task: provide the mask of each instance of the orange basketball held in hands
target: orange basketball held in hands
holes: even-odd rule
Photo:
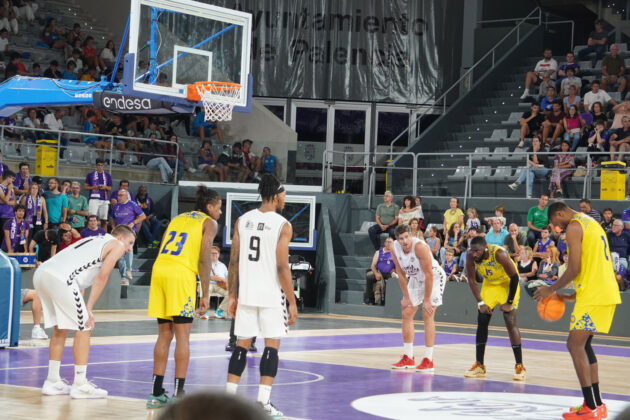
[[[554,294],[539,302],[537,308],[538,313],[541,319],[548,322],[553,322],[559,320],[563,315],[565,311],[565,303],[558,295]]]

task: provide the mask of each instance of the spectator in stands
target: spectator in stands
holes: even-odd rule
[[[50,18],[47,22],[44,29],[42,34],[43,42],[51,48],[56,49],[64,49],[68,43],[62,39],[65,34],[64,29],[56,24],[56,20],[54,18]]]
[[[548,90],[550,87],[554,87],[554,82],[553,82],[548,74],[544,74],[542,81],[539,86],[538,94],[536,100],[539,104],[542,100],[547,94]]]
[[[561,84],[566,77],[568,77],[568,71],[570,68],[573,72],[573,76],[577,77],[580,71],[580,65],[575,61],[575,57],[573,52],[568,52],[566,55],[566,62],[562,63],[558,68],[556,84],[556,90],[561,92]],[[581,81],[578,77],[578,80],[580,80],[580,87],[581,85]]]
[[[417,218],[413,218],[409,221],[409,225],[411,230],[410,235],[415,238],[421,239],[425,238],[424,237],[423,231],[419,228],[419,219]]]
[[[500,220],[502,229],[503,228],[505,228],[506,224],[506,220],[504,216],[505,211],[505,207],[503,205],[499,205],[494,208],[494,216],[484,218],[485,223],[486,223],[490,225],[495,218]]]
[[[168,183],[171,176],[173,175],[173,171],[164,157],[160,156],[162,153],[162,146],[156,142],[156,136],[152,135],[149,142],[143,142],[141,160],[148,168],[158,168],[160,172],[162,183]]]
[[[567,68],[567,75],[562,81],[559,92],[560,92],[560,97],[564,98],[570,95],[570,87],[574,85],[576,89],[574,95],[578,93],[582,86],[581,79],[575,75],[575,70],[572,68]]]
[[[9,170],[8,166],[2,162],[2,152],[0,149],[0,176],[2,176],[5,172]]]
[[[259,182],[260,178],[259,173],[262,167],[262,160],[258,157],[251,151],[251,147],[253,143],[251,139],[244,139],[242,146],[242,152],[245,158],[246,165],[250,171],[250,177],[252,177],[254,182]]]
[[[142,223],[141,228],[146,241],[149,248],[155,248],[159,247],[160,239],[161,238],[160,234],[161,224],[155,212],[153,200],[148,195],[147,187],[145,185],[141,185],[138,189],[135,201],[142,210],[146,217]]]
[[[118,225],[124,224],[128,226],[136,233],[139,227],[146,218],[146,216],[138,204],[131,200],[127,189],[118,190],[117,202],[112,208],[111,212],[110,225],[111,229]],[[132,278],[133,250],[124,254],[118,262],[118,266],[121,279],[121,285],[128,285]]]
[[[52,60],[49,64],[49,68],[46,69],[43,76],[47,78],[56,79],[62,79],[63,77],[62,73],[58,70],[58,64],[57,60]]]
[[[57,253],[62,251],[71,245],[77,242],[82,239],[81,235],[79,233],[75,228],[71,228],[68,224],[65,223],[60,225],[58,231],[58,235],[60,236],[60,240],[57,249]]]
[[[590,152],[602,152],[609,148],[609,141],[612,134],[609,130],[606,130],[603,122],[599,121],[594,125],[594,129],[590,131],[587,143],[588,144],[587,149]],[[599,155],[595,155],[591,158],[597,161],[606,157]]]
[[[9,63],[6,65],[5,70],[5,79],[9,79],[19,74],[18,67],[18,63],[20,59],[20,55],[16,52],[11,52],[9,55]]]
[[[602,221],[602,217],[601,213],[597,210],[592,208],[591,201],[585,198],[580,200],[579,205],[580,211],[596,220],[599,224]]]
[[[228,276],[228,270],[225,264],[219,260],[220,252],[220,248],[217,246],[213,246],[211,250],[211,270],[209,290],[208,292],[209,296],[216,294],[220,295],[222,299],[215,312],[214,315],[217,319],[225,319],[227,316],[227,311],[229,299],[228,286],[227,282]],[[205,315],[206,320],[209,316],[208,311]]]
[[[148,125],[148,129],[147,127],[144,131],[144,137],[149,137],[153,134],[155,135],[157,139],[163,139],[162,132],[159,128],[157,121],[154,119],[150,119]]]
[[[533,191],[533,186],[535,178],[545,178],[548,174],[550,170],[546,168],[547,156],[539,153],[543,151],[541,149],[541,139],[537,136],[532,137],[532,144],[528,150],[528,165],[525,171],[522,172],[518,179],[508,186],[512,190],[516,191],[519,185],[520,185],[529,177],[529,182],[527,186],[527,198],[531,198]]]
[[[451,250],[454,252],[454,256],[457,262],[461,254],[466,248],[465,242],[465,236],[462,231],[461,225],[457,223],[453,223],[449,228],[446,235],[445,234],[444,245],[440,251],[440,261],[443,262],[445,261],[445,253],[447,250]]]
[[[239,142],[235,142],[232,146],[232,152],[228,159],[227,163],[223,169],[224,173],[224,179],[228,179],[230,172],[232,172],[236,177],[236,182],[245,182],[249,175],[250,171],[246,164],[245,157],[241,150],[241,145]]]
[[[610,159],[615,161],[615,152],[617,152],[616,160],[623,161],[626,156],[624,156],[623,152],[627,152],[629,148],[630,138],[630,117],[625,115],[622,119],[622,127],[615,130],[608,141],[610,153]]]
[[[68,31],[67,36],[66,35],[67,42],[70,46],[74,45],[77,40],[79,43],[83,42],[84,38],[83,34],[81,32],[81,25],[78,23],[74,23],[73,28],[72,30]]]
[[[164,143],[162,146],[162,151],[169,166],[173,169],[177,168],[178,180],[182,179],[185,169],[192,173],[196,173],[196,169],[189,166],[184,155],[183,151],[177,147],[177,136],[173,133],[169,138],[170,143]],[[240,144],[239,147],[240,150]]]
[[[1,122],[4,126],[4,141],[12,143],[15,145],[16,154],[21,155],[21,147],[24,140],[24,137],[18,129],[16,129],[16,125],[15,114],[10,115],[10,116],[2,118]]]
[[[38,266],[56,254],[57,249],[58,233],[56,229],[49,229],[47,230],[42,230],[32,236],[32,238],[29,244],[29,253],[36,254],[36,265]]]
[[[31,77],[42,77],[41,72],[41,65],[40,67],[39,63],[33,63],[32,68],[32,72],[28,75]]]
[[[549,187],[550,194],[549,197],[553,199],[556,194],[561,197],[567,193],[563,190],[562,185],[568,178],[572,177],[576,165],[575,164],[574,155],[569,153],[570,149],[570,145],[568,141],[564,140],[561,144],[561,151],[554,158],[554,166],[551,172]]]
[[[428,237],[425,239],[431,250],[434,258],[438,259],[441,247],[441,241],[438,235],[438,230],[436,226],[431,226],[428,230]]]
[[[55,176],[48,179],[48,190],[43,193],[43,196],[45,200],[48,213],[49,227],[52,228],[56,228],[61,223],[65,223],[67,218],[68,199],[66,195],[59,191],[59,180]]]
[[[509,254],[515,261],[520,254],[522,247],[527,246],[527,237],[525,233],[520,231],[516,223],[510,223],[508,230],[508,235],[505,236],[502,246],[507,250]]]
[[[114,66],[116,59],[116,49],[113,40],[108,40],[105,46],[102,50],[99,57],[103,62],[107,69],[111,70]]]
[[[224,144],[224,139],[222,130],[218,126],[216,121],[205,121],[205,113],[203,109],[200,109],[197,113],[193,122],[193,132],[202,140],[210,137],[215,134],[220,144]]]
[[[112,179],[110,174],[104,171],[104,161],[101,159],[96,159],[96,169],[86,175],[84,186],[84,189],[89,192],[88,211],[90,215],[97,215],[101,223],[101,227],[106,230],[109,208],[109,194],[112,189]]]
[[[568,87],[568,95],[563,98],[563,109],[565,113],[568,113],[568,109],[571,105],[575,105],[579,110],[581,107],[581,102],[582,98],[578,94],[578,89],[576,85],[573,84]]]
[[[551,230],[549,226],[545,226],[541,231],[541,237],[537,240],[533,250],[533,254],[534,258],[538,261],[545,258],[546,254],[547,248],[551,246],[555,246],[555,242],[551,236]]]
[[[620,262],[626,269],[628,266],[628,255],[630,251],[630,233],[629,233],[623,229],[623,222],[617,219],[612,224],[612,228],[607,234],[610,251],[619,254]]]
[[[602,21],[598,19],[594,24],[595,30],[590,33],[587,42],[587,47],[578,51],[578,61],[586,61],[588,56],[592,53],[596,53],[596,60],[601,60],[604,54],[606,46],[607,40],[607,35],[603,28]]]
[[[581,139],[582,130],[586,128],[586,124],[580,115],[576,106],[574,105],[570,105],[568,114],[563,118],[562,123],[564,127],[564,140],[571,143],[571,151],[575,151],[577,148]],[[551,145],[549,146],[553,145],[553,139]]]
[[[524,282],[528,282],[537,278],[538,265],[536,261],[534,261],[533,256],[532,248],[528,246],[523,246],[520,250],[517,267],[518,269],[520,279]]]
[[[548,214],[548,204],[549,198],[548,194],[542,194],[538,200],[538,205],[529,209],[527,217],[527,222],[528,230],[527,237],[528,245],[533,248],[536,242],[541,236],[541,230],[549,225]]]
[[[385,241],[382,249],[379,249],[374,253],[370,268],[366,273],[366,288],[364,294],[364,304],[368,304],[385,305],[385,280],[392,277],[397,278],[392,256],[394,241],[390,236]]]
[[[628,279],[627,267],[623,266],[620,262],[620,259],[617,253],[612,252],[611,255],[615,277],[617,281],[620,291],[625,291],[630,287],[630,283]],[[624,418],[619,416],[618,419]]]
[[[22,204],[16,204],[13,209],[14,217],[3,224],[3,231],[1,248],[4,252],[11,253],[21,253],[26,252],[27,246],[27,241],[29,237],[29,224],[24,220],[25,208]]]
[[[1,29],[0,32],[0,60],[4,60],[4,55],[8,53],[9,51],[9,46],[8,33],[7,29]]]
[[[75,181],[71,183],[71,194],[68,198],[68,222],[71,227],[77,229],[83,229],[85,225],[85,217],[88,216],[88,202],[85,196],[80,194],[81,189],[79,182]]]
[[[271,150],[269,147],[265,146],[262,153],[261,158],[262,162],[261,175],[264,173],[268,173],[277,174],[277,160],[276,156],[271,154]]]
[[[76,70],[76,64],[73,60],[69,60],[66,65],[67,67],[66,71],[63,72],[62,77],[63,79],[68,80],[78,80],[78,76]]]
[[[611,106],[617,105],[617,102],[612,99],[608,93],[604,90],[600,89],[600,83],[598,80],[594,80],[591,84],[591,91],[587,92],[584,96],[584,106],[586,111],[589,112],[591,111],[591,107],[595,102],[599,102],[603,109],[603,104],[606,104],[607,106]]]
[[[375,220],[376,224],[372,226],[368,229],[368,234],[376,252],[380,249],[380,233],[388,233],[390,238],[395,238],[394,231],[399,222],[398,216],[399,212],[399,206],[393,203],[393,194],[389,191],[384,192],[384,202],[378,205],[376,211]]]
[[[68,197],[71,195],[71,187],[72,181],[71,181],[67,179],[61,182],[60,192]]]
[[[38,5],[36,2],[29,0],[22,0],[20,6],[18,7],[19,11],[19,17],[25,18],[27,22],[30,23],[34,22],[35,18],[35,14],[38,9]]]
[[[85,144],[94,146],[97,150],[98,156],[102,159],[104,159],[105,152],[109,150],[111,145],[110,141],[106,138],[99,137],[86,135],[82,139]],[[93,133],[98,134],[99,131],[97,126],[95,125],[96,113],[92,110],[87,111],[87,112],[83,127],[83,132],[88,133]]]
[[[127,129],[120,115],[115,114],[110,121],[105,123],[105,134],[114,136],[113,140],[114,146],[120,153],[120,160],[115,160],[114,162],[120,165],[124,164],[123,160],[127,149],[125,141],[117,136],[127,136]],[[138,141],[131,141],[130,148],[137,152],[139,151],[139,145]],[[109,140],[105,143],[109,150]],[[95,112],[90,110],[88,113]]]
[[[72,50],[72,56],[66,61],[66,65],[69,69],[69,64],[71,61],[75,63],[75,71],[78,77],[79,76],[80,76],[83,70],[83,61],[81,58],[81,50],[76,48]]]
[[[563,120],[565,119],[565,115],[562,109],[561,101],[557,100],[552,103],[552,108],[551,112],[546,113],[546,118],[542,125],[542,143],[547,145],[547,139],[551,131],[552,134],[551,140],[549,143],[549,147],[553,147],[556,140],[565,130],[563,126]]]
[[[523,148],[525,139],[528,135],[533,135],[540,131],[543,121],[544,123],[545,118],[540,109],[540,105],[537,103],[532,103],[530,107],[530,111],[523,113],[522,117],[519,122],[520,126],[520,141],[518,145],[519,148]]]
[[[8,30],[12,30],[15,35],[18,35],[19,31],[17,16],[16,12],[13,7],[9,0],[2,0],[2,2],[0,5],[0,28],[4,28]]]
[[[621,219],[624,225],[624,231],[630,233],[630,207],[624,210],[621,214]]]
[[[104,62],[97,54],[96,49],[94,45],[94,38],[91,36],[87,36],[85,40],[82,47],[83,56],[87,65],[94,68],[100,68],[100,71],[103,71],[107,68]]]
[[[20,202],[25,208],[25,220],[29,225],[30,236],[31,238],[39,231],[48,229],[48,215],[45,201],[40,194],[40,185],[34,182],[30,186],[28,195],[23,196]]]
[[[44,128],[51,130],[54,130],[54,132],[48,134],[53,136],[54,139],[58,138],[58,131],[63,131],[63,124],[62,119],[65,115],[65,110],[62,108],[58,108],[45,116],[44,121]],[[67,146],[69,141],[67,137],[60,136],[61,146],[66,146]],[[61,147],[59,153],[60,157],[63,158],[65,152],[65,148]]]
[[[602,227],[607,233],[611,231],[613,222],[618,219],[614,218],[612,209],[610,208],[606,208],[602,213],[602,219],[601,223],[600,223]],[[621,226],[623,229],[623,223],[622,221]]]
[[[558,99],[556,96],[556,92],[555,87],[551,86],[547,88],[546,95],[542,99],[540,105],[542,111],[546,118],[553,110],[553,105]]]
[[[84,71],[80,78],[81,81],[94,82],[96,81],[96,72],[97,72],[96,68],[90,65],[86,68],[88,69]]]
[[[9,170],[5,170],[2,175],[2,180],[0,183],[0,227],[3,227],[5,223],[13,218],[14,216],[13,208],[17,203],[16,195],[14,190],[13,183],[15,177],[15,173]]]
[[[477,211],[476,209],[471,207],[466,210],[466,214],[467,220],[466,218],[465,228],[464,232],[467,233],[472,227],[479,229],[481,226]]]
[[[546,248],[545,254],[545,258],[541,260],[539,266],[537,274],[538,278],[545,281],[549,285],[554,283],[558,279],[559,259],[559,252],[555,246],[552,245]]]
[[[216,175],[219,181],[223,181],[224,171],[216,165],[216,157],[210,140],[204,140],[201,147],[198,152],[197,163],[197,169],[206,171],[211,180],[214,180]]]
[[[95,236],[104,236],[107,232],[99,226],[99,221],[97,215],[89,215],[87,218],[87,227],[80,231],[80,234],[82,238],[90,237]]]
[[[123,179],[119,181],[119,185],[117,190],[112,191],[110,195],[110,208],[114,208],[113,207],[118,201],[118,192],[121,190],[126,190],[129,196],[129,200],[133,201],[134,202],[136,201],[134,196],[131,192],[129,180]]]
[[[508,232],[505,228],[501,226],[500,221],[496,219],[493,219],[491,224],[492,228],[486,235],[485,238],[487,243],[493,245],[500,246],[500,247],[504,245],[505,238],[508,236]]]
[[[610,46],[610,54],[605,57],[602,62],[602,68],[601,89],[605,91],[609,90],[616,84],[618,84],[618,92],[624,92],[626,87],[627,81],[624,75],[626,70],[623,58],[618,55],[618,47],[615,43]]]
[[[455,253],[454,253],[453,249],[447,249],[444,253],[445,258],[441,265],[447,277],[447,281],[453,281],[460,282],[459,269],[457,262],[454,257],[455,257]]]
[[[460,225],[460,229],[463,229],[464,225],[464,214],[462,210],[458,208],[459,203],[459,199],[453,196],[449,201],[449,208],[444,212],[443,219],[443,234],[446,238],[449,229],[454,222]]]
[[[630,116],[630,101],[624,101],[613,107],[612,111],[614,116],[610,129],[616,129],[622,127],[622,119],[626,116]]]
[[[19,170],[18,175],[17,173],[13,182],[14,189],[17,196],[21,196],[28,193],[30,189],[31,182],[30,177],[30,165],[26,162],[20,162],[18,166]]]
[[[408,225],[412,219],[419,219],[420,214],[415,205],[415,201],[414,197],[410,196],[405,196],[403,199],[402,206],[398,214],[399,223]]]
[[[552,56],[552,50],[548,48],[544,50],[543,56],[544,58],[537,63],[534,70],[527,73],[525,81],[525,89],[521,99],[527,98],[530,94],[529,89],[532,84],[536,85],[541,82],[543,77],[547,74],[554,82],[556,79],[556,71],[558,68],[558,64]]]
[[[37,116],[37,112],[34,108],[30,108],[27,112],[27,117],[23,121],[25,127],[35,129],[42,129],[41,121]],[[23,131],[25,138],[34,141],[42,137],[43,133],[39,131],[29,130],[25,130]]]

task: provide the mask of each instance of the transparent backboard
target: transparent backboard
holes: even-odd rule
[[[187,95],[187,86],[200,81],[213,81],[235,83],[243,86],[236,107],[245,107],[248,103],[251,33],[251,14],[194,1],[174,0],[132,0],[130,15],[129,53],[133,55],[133,64],[126,63],[125,74],[124,92],[164,100],[185,100]]]

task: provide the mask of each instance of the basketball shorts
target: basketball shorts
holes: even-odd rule
[[[288,314],[285,296],[283,292],[280,305],[273,307],[261,307],[238,304],[235,319],[234,334],[240,338],[250,338],[254,337],[267,338],[281,338],[287,335],[288,331]]]
[[[442,268],[438,266],[433,266],[433,286],[430,299],[433,306],[438,306],[442,305],[442,297],[446,282],[447,277]],[[414,278],[410,278],[408,282],[408,289],[409,295],[412,305],[416,307],[421,306],[424,299],[425,287],[425,281],[419,281]]]
[[[607,334],[610,329],[614,315],[616,305],[584,305],[576,302],[570,321],[570,330],[582,330]]]
[[[38,267],[33,277],[33,283],[42,304],[42,310],[45,323],[45,328],[56,326],[60,329],[81,331],[86,330],[85,323],[88,319],[88,315],[84,300],[78,285],[75,281],[68,282],[54,273]]]
[[[492,283],[484,280],[482,284],[481,295],[483,302],[492,309],[499,305],[506,304],[509,292],[509,282]],[[513,303],[513,308],[514,310],[518,309],[520,294],[520,285],[516,292]]]
[[[108,218],[109,204],[109,200],[90,199],[88,203],[88,215],[97,215],[99,220],[107,220]]]
[[[152,271],[149,295],[148,316],[151,317],[172,320],[172,316],[178,316],[194,318],[197,286],[195,273],[182,266],[178,267],[174,267],[170,265],[168,267],[155,264]]]

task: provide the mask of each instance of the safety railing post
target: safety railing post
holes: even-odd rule
[[[413,196],[419,195],[418,192],[417,182],[418,168],[418,159],[420,154],[419,153],[415,155],[412,154],[413,162],[412,166],[413,168],[412,186],[413,192]]]
[[[344,162],[343,181],[343,192],[345,195],[346,191],[346,187],[347,171],[347,152],[344,152]]]
[[[530,189],[530,188],[534,187],[530,185],[531,183],[531,179],[529,175],[529,153],[525,153],[525,168],[524,168],[526,180],[526,192],[531,190]]]
[[[57,177],[58,173],[60,166],[60,159],[61,149],[61,131],[58,131],[57,134],[57,149],[56,168],[56,175]]]

